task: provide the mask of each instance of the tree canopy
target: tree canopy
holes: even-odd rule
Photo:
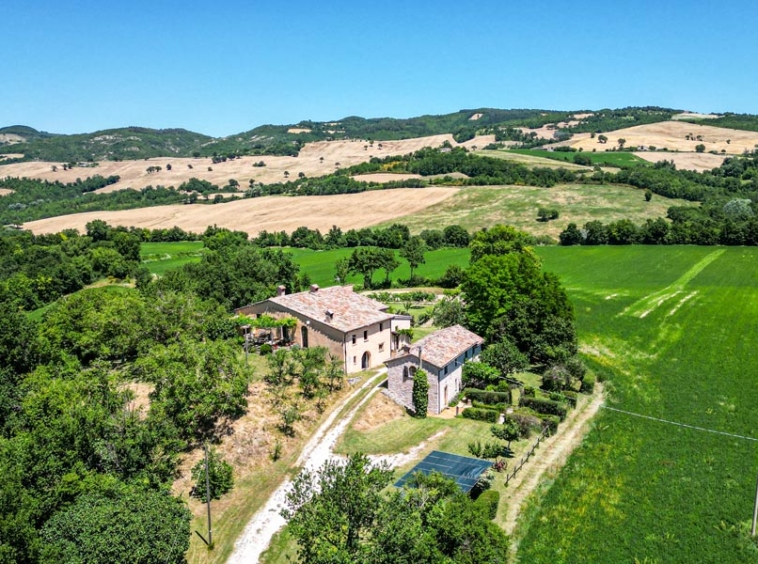
[[[372,466],[364,455],[354,453],[346,462],[328,461],[317,471],[304,471],[295,479],[292,490],[287,496],[284,516],[290,519],[290,531],[298,543],[298,561],[304,564],[336,563],[369,564],[395,564],[401,562],[425,564],[444,564],[455,562],[475,564],[505,564],[508,548],[508,539],[502,530],[489,520],[489,516],[452,482],[435,473],[428,477],[418,474],[412,485],[386,494],[381,493],[392,480],[392,472],[383,466]]]
[[[511,343],[532,362],[547,363],[576,354],[576,338],[572,306],[556,275],[542,271],[540,261],[527,245],[528,236],[509,227],[497,226],[485,232],[476,233],[472,241],[472,263],[465,273],[462,286],[467,324],[473,331],[485,337],[492,343],[507,341]]]

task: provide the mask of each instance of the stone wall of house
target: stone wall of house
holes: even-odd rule
[[[388,361],[388,395],[403,406],[413,410],[413,378],[411,375],[411,368],[418,369],[418,361],[417,357],[409,356]],[[424,369],[427,374],[427,380],[429,385],[428,400],[428,411],[436,414],[440,412],[439,405],[439,392],[437,371],[436,367],[424,363]],[[409,377],[403,377],[406,372]]]

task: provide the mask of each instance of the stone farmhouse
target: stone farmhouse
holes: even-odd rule
[[[432,333],[412,345],[406,345],[392,358],[385,362],[388,368],[388,395],[409,409],[413,407],[412,398],[413,378],[417,369],[421,368],[426,372],[429,385],[429,399],[428,410],[436,414],[441,412],[462,388],[462,366],[467,361],[477,359],[481,352],[484,339],[459,325],[455,325]]]
[[[408,335],[398,331],[410,328],[411,316],[388,313],[387,305],[354,292],[352,286],[337,286],[322,289],[313,284],[308,291],[286,294],[284,286],[280,286],[275,297],[239,308],[235,312],[253,317],[268,315],[275,318],[289,316],[298,320],[295,329],[281,328],[280,340],[290,342],[305,348],[316,346],[326,347],[330,353],[344,362],[345,370],[348,374],[379,366],[396,355],[409,341]]]

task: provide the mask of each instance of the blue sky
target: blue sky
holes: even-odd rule
[[[237,133],[265,123],[295,123],[303,119],[330,120],[351,115],[405,117],[479,107],[564,109],[594,109],[635,105],[657,105],[706,112],[758,113],[758,41],[755,36],[758,2],[748,0],[526,1],[307,1],[274,2],[231,0],[216,2],[146,0],[30,0],[5,3],[0,20],[3,47],[0,61],[0,126],[22,124],[57,133],[72,133],[132,125],[160,128],[181,127],[215,136]]]

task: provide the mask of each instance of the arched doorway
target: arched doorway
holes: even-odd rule
[[[365,370],[369,368],[370,366],[370,354],[368,351],[363,353],[361,360],[361,369]]]
[[[302,343],[301,344],[302,348],[308,348],[308,330],[306,326],[301,326],[301,339]]]

